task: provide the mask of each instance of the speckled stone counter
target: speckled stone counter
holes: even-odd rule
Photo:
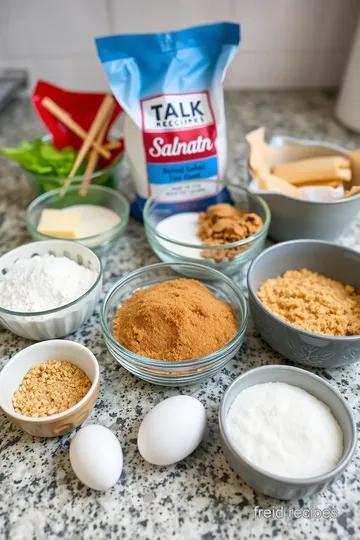
[[[360,540],[360,456],[356,457],[343,475],[326,491],[312,499],[283,503],[255,493],[229,467],[220,448],[217,415],[219,402],[224,391],[235,377],[252,367],[286,362],[261,340],[250,321],[244,344],[238,356],[218,375],[200,386],[179,390],[198,398],[207,408],[209,431],[206,439],[193,455],[175,466],[159,468],[147,464],[138,453],[136,443],[138,427],[145,413],[161,399],[179,393],[178,390],[153,386],[135,378],[116,363],[107,351],[102,338],[98,308],[89,321],[69,339],[84,343],[99,359],[101,374],[100,397],[88,422],[102,424],[110,428],[120,440],[124,454],[124,467],[121,479],[114,488],[104,493],[95,492],[80,484],[71,470],[68,451],[71,435],[56,439],[35,439],[16,429],[0,413],[0,539],[18,540],[63,538],[67,540],[108,538],[165,540],[179,538],[188,540],[245,539],[329,540],[349,537]],[[269,134],[285,134],[303,137],[327,139],[352,149],[360,146],[360,136],[351,134],[333,120],[333,98],[319,92],[235,92],[226,94],[230,154],[228,176],[233,181],[245,183],[245,152],[244,133],[260,125],[266,125]],[[25,176],[17,166],[0,157],[0,254],[30,240],[24,221],[25,210],[31,199]],[[146,242],[142,225],[132,221],[127,234],[106,262],[104,293],[121,277],[134,269],[158,261]],[[0,146],[16,144],[19,140],[32,138],[44,132],[28,102],[18,101],[0,113]],[[360,363],[347,368],[318,372],[345,396],[360,422]],[[30,342],[0,329],[0,366]],[[356,249],[360,247],[360,219],[340,241]],[[304,516],[304,509],[328,509],[333,515],[314,519]],[[265,509],[271,510],[271,517],[257,516]]]

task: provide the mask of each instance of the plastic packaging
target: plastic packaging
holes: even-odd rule
[[[165,185],[181,181],[223,177],[226,165],[227,147],[226,126],[222,85],[226,69],[233,57],[240,42],[240,28],[238,24],[225,22],[159,34],[121,35],[98,38],[96,42],[98,53],[107,75],[113,94],[127,114],[125,122],[125,143],[130,162],[137,195],[136,205],[139,216],[147,198]],[[164,199],[164,205],[175,204],[185,209],[201,209],[210,204],[229,199],[226,191],[214,192],[212,183],[206,191],[194,182],[191,191],[179,188],[176,199]]]
[[[41,104],[44,97],[49,97],[76,121],[87,133],[106,94],[102,93],[77,92],[66,90],[45,81],[39,80],[32,94],[32,102],[42,121],[52,136],[52,141],[57,149],[61,150],[66,147],[71,147],[78,151],[84,141],[69,129]],[[105,168],[115,161],[124,150],[123,145],[112,153],[110,160],[100,159],[100,169]],[[117,102],[104,140],[108,141],[108,134],[117,118],[122,111],[120,106]]]

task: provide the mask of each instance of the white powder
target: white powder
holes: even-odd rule
[[[90,205],[84,204],[82,205],[74,205],[66,208],[65,210],[72,210],[78,212],[81,217],[80,225],[77,238],[85,238],[96,235],[102,234],[110,230],[118,224],[121,220],[117,213],[108,208],[96,205]]]
[[[0,283],[0,307],[14,311],[27,312],[38,312],[56,308],[69,303],[83,295],[93,284],[97,277],[97,273],[82,266],[66,257],[56,257],[52,255],[47,254],[27,259],[19,259],[3,277]]]
[[[197,249],[181,246],[159,239],[159,242],[167,249],[178,255],[194,259],[202,259],[201,252],[202,243],[197,234],[199,226],[198,220],[199,216],[199,212],[184,212],[169,216],[158,223],[156,229],[162,234],[175,241],[197,245]]]
[[[302,389],[285,383],[276,382],[256,385],[243,390],[235,399],[231,406],[226,420],[229,437],[234,447],[252,463],[271,473],[285,477],[306,478],[323,474],[331,470],[340,461],[343,450],[343,433],[332,413],[326,405]]]

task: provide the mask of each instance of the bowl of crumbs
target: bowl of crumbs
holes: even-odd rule
[[[250,193],[242,187],[210,179],[179,182],[160,188],[146,202],[143,213],[144,224],[147,238],[154,252],[164,263],[183,262],[194,263],[219,270],[227,275],[232,275],[253,258],[263,249],[270,222],[270,212],[267,204],[262,198]]]
[[[109,291],[102,305],[100,319],[105,341],[109,351],[116,361],[132,373],[142,379],[152,383],[168,386],[180,386],[198,383],[216,374],[235,356],[242,344],[247,325],[248,315],[247,301],[239,288],[231,279],[215,269],[192,263],[158,263],[134,271],[123,278]],[[193,275],[192,280],[178,275]]]
[[[34,344],[22,350],[6,363],[0,374],[0,407],[9,420],[25,432],[35,436],[44,437],[56,437],[69,432],[85,421],[93,409],[99,393],[99,368],[97,360],[90,350],[84,346],[75,342],[64,340],[51,340]]]
[[[88,248],[78,243],[62,240],[45,240],[20,246],[0,257],[0,324],[17,335],[37,341],[62,337],[75,331],[91,316],[99,300],[102,288],[102,265],[96,254]]]
[[[294,240],[276,245],[267,249],[254,260],[249,269],[248,276],[249,304],[254,323],[262,338],[274,349],[293,362],[311,367],[328,368],[347,365],[360,360],[360,253],[340,245],[316,240]]]
[[[248,163],[249,183],[248,190],[262,197],[267,203],[271,211],[271,223],[268,236],[277,241],[284,241],[305,238],[333,241],[345,232],[355,219],[360,209],[360,150],[350,151],[340,146],[323,141],[307,140],[278,135],[271,138],[269,144],[265,140],[265,131],[263,127],[253,131],[246,136],[249,146],[249,159]]]

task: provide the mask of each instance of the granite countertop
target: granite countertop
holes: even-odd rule
[[[68,540],[108,538],[166,540],[172,538],[211,540],[218,539],[266,539],[270,538],[328,540],[349,537],[360,539],[360,455],[356,456],[345,472],[329,489],[310,499],[283,503],[255,493],[230,469],[220,448],[217,415],[220,398],[231,381],[250,367],[286,362],[261,340],[250,321],[245,341],[238,355],[217,376],[199,386],[179,390],[154,386],[137,379],[116,363],[107,351],[101,334],[98,307],[90,320],[69,339],[82,343],[91,349],[99,360],[101,375],[100,397],[88,422],[103,424],[112,430],[120,440],[124,454],[124,469],[120,480],[115,487],[104,493],[95,492],[82,485],[73,474],[69,460],[70,435],[55,439],[35,439],[14,427],[0,413],[0,538],[16,540],[64,538]],[[267,126],[268,133],[329,140],[352,149],[360,146],[360,136],[348,132],[333,119],[333,97],[320,91],[303,92],[229,92],[226,97],[230,154],[228,177],[233,181],[245,183],[245,152],[244,133],[260,125]],[[184,461],[173,466],[158,468],[146,463],[137,451],[136,438],[140,422],[146,412],[161,399],[179,393],[194,395],[206,406],[208,416],[209,432],[206,439],[196,451]],[[0,254],[30,241],[24,222],[24,213],[32,197],[24,175],[18,166],[0,157]],[[127,233],[106,261],[104,293],[121,277],[135,269],[157,261],[146,241],[142,225],[132,220]],[[16,144],[20,139],[30,139],[44,132],[28,101],[17,101],[0,114],[0,146]],[[360,423],[360,363],[348,367],[325,371],[313,370],[342,392]],[[17,352],[32,343],[0,329],[0,367]],[[295,509],[331,509],[337,517],[313,519],[291,515]],[[360,219],[340,241],[356,249],[360,246]],[[278,510],[277,517],[257,517],[254,508]]]

